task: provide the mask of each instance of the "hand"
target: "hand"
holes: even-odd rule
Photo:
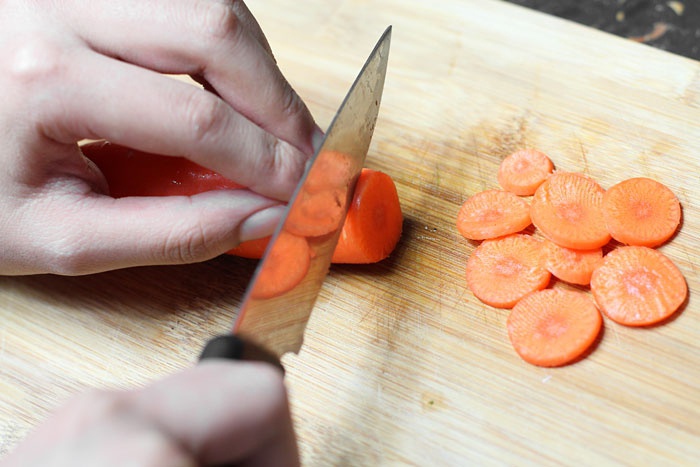
[[[282,202],[289,197],[312,151],[313,139],[320,133],[307,108],[279,71],[267,42],[255,19],[241,0],[60,0],[49,2],[10,0],[0,3],[0,174],[0,274],[57,273],[75,275],[137,265],[195,262],[219,255],[243,241],[270,234],[279,218]],[[251,189],[183,197],[113,199],[107,196],[104,178],[82,155],[77,142],[86,139],[104,139],[143,151],[188,158]],[[188,74],[204,85],[198,87],[164,74]]]
[[[128,392],[94,392],[79,396],[57,412],[24,441],[3,463],[3,467],[34,465],[48,467],[65,467],[99,466],[103,467],[142,466],[175,467],[231,464],[289,466],[299,466],[299,458],[282,375],[276,368],[263,363],[250,363],[209,360],[201,363],[196,367],[158,382],[144,389]]]

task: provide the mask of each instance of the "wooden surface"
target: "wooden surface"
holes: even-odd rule
[[[389,23],[395,27],[383,105],[367,165],[388,172],[397,182],[406,218],[403,240],[391,258],[379,265],[334,267],[317,302],[301,353],[286,358],[293,409],[305,465],[602,465],[689,465],[700,458],[700,323],[698,258],[699,238],[700,67],[699,63],[498,1],[337,0],[262,0],[248,2],[267,33],[281,67],[325,128],[377,38]],[[605,330],[593,353],[577,364],[554,370],[525,365],[512,351],[504,328],[507,312],[482,305],[465,288],[463,273],[466,259],[475,246],[460,238],[454,227],[456,211],[469,194],[494,186],[498,162],[514,149],[531,145],[549,153],[560,169],[585,171],[607,187],[628,176],[650,176],[674,188],[684,208],[682,231],[663,249],[687,277],[691,298],[674,320],[651,329],[630,329],[605,320]],[[226,257],[198,265],[133,269],[79,278],[44,276],[0,279],[0,453],[5,453],[63,400],[89,386],[132,388],[192,364],[206,337],[229,328],[254,262]]]

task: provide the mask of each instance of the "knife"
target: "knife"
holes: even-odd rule
[[[363,166],[375,127],[383,91],[389,53],[392,27],[388,26],[378,41],[347,94],[304,172],[260,261],[247,288],[231,333],[218,336],[209,341],[200,355],[200,359],[220,358],[265,361],[283,369],[281,355],[290,352],[298,353],[302,345],[305,328],[329,267],[354,190],[355,184]]]

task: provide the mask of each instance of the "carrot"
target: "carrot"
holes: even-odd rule
[[[594,271],[590,285],[595,301],[603,312],[611,319],[621,324],[631,326],[644,326],[657,323],[670,317],[685,302],[687,295],[687,284],[681,272],[670,259],[658,250],[642,246],[624,246],[615,249],[606,255],[601,266]]]
[[[306,239],[292,234],[283,230],[280,233],[267,258],[267,267],[262,270],[251,293],[251,297],[258,299],[265,299],[281,295],[291,290],[303,280],[307,273],[310,265],[310,250]]]
[[[660,182],[648,178],[641,177],[628,179],[618,183],[607,190],[603,198],[603,211],[605,223],[612,237],[623,244],[654,247],[662,244],[674,234],[680,224],[681,216],[681,209],[679,201],[671,190]]]
[[[361,173],[356,185],[353,199],[351,203],[335,250],[332,259],[332,263],[362,263],[366,264],[380,261],[388,257],[395,248],[401,236],[403,224],[403,218],[397,189],[391,177],[385,173],[365,168]]]
[[[530,213],[533,223],[542,233],[548,239],[561,246],[574,249],[593,249],[601,247],[610,241],[611,237],[605,225],[602,209],[604,191],[597,182],[585,175],[568,172],[555,172],[535,192],[530,208]]]
[[[260,259],[263,255],[271,238],[271,236],[261,238],[242,242],[237,246],[227,252],[227,254],[251,259]]]
[[[466,279],[468,287],[477,298],[488,305],[500,308],[512,308],[521,298],[534,291],[543,289],[548,285],[551,275],[541,264],[542,242],[529,235],[519,234],[514,234],[507,236],[482,242],[469,257],[466,268]]]
[[[342,225],[344,210],[346,205],[349,187],[352,181],[352,158],[338,151],[325,151],[318,154],[315,161],[304,182],[302,190],[297,196],[297,200],[287,219],[285,228],[294,234],[307,237],[320,236],[330,233],[338,229]]]
[[[334,264],[368,264],[383,260],[394,250],[401,236],[403,224],[403,218],[397,189],[391,177],[382,172],[364,168],[357,182],[353,198],[348,210],[332,259]],[[260,259],[270,238],[244,242],[227,253],[249,258]]]
[[[296,235],[306,237],[322,236],[338,229],[342,225],[344,211],[347,201],[347,186],[344,190],[334,189],[327,189],[311,192],[305,189],[300,192],[286,220],[285,229]]]
[[[603,255],[602,248],[590,250],[578,250],[562,247],[549,240],[545,239],[543,245],[543,254],[545,267],[557,278],[572,284],[589,285],[593,271],[602,263]]]
[[[589,296],[582,292],[560,289],[548,289],[532,293],[525,297],[514,306],[507,320],[507,329],[510,340],[517,354],[525,361],[535,365],[547,367],[561,366],[573,362],[585,353],[593,343],[600,332],[602,321],[600,313]]]
[[[490,239],[520,232],[531,224],[530,213],[530,208],[527,202],[514,194],[503,190],[486,190],[477,193],[466,200],[461,207],[457,216],[457,229],[466,239],[477,240]]]
[[[99,168],[107,181],[110,195],[116,198],[128,196],[190,196],[201,192],[219,189],[242,189],[241,185],[230,180],[185,158],[166,156],[142,152],[104,141],[87,143],[81,147],[82,153]]]
[[[553,171],[553,164],[549,157],[543,152],[533,149],[523,149],[515,152],[504,158],[499,167],[497,178],[498,182],[503,189],[520,196],[526,196],[533,195],[538,187],[542,184]]]
[[[347,155],[337,151],[326,150],[318,154],[313,166],[308,175],[304,185],[307,191],[311,193],[328,190],[346,190],[351,182],[352,166],[352,159]]]

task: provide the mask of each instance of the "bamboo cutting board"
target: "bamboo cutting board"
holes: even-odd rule
[[[265,30],[282,69],[325,128],[377,38],[389,23],[395,28],[383,103],[367,165],[388,172],[396,181],[406,217],[402,242],[390,259],[375,266],[334,266],[316,304],[301,353],[287,357],[288,383],[305,466],[354,465],[692,465],[700,458],[700,324],[698,256],[699,234],[700,63],[497,1],[339,0],[260,0],[249,5]],[[502,157],[526,145],[548,152],[559,169],[584,171],[608,187],[628,176],[650,176],[670,186],[682,202],[684,221],[679,235],[661,249],[677,263],[689,283],[690,299],[675,319],[651,329],[630,329],[606,320],[604,333],[588,358],[565,368],[547,369],[527,365],[512,352],[505,330],[507,312],[483,305],[465,289],[464,265],[475,245],[464,241],[454,230],[456,211],[467,196],[495,185],[495,173]],[[205,338],[228,328],[255,263],[224,256],[199,265],[132,269],[78,278],[52,277],[0,278],[0,454],[5,454],[65,398],[90,386],[130,388],[192,365]]]

